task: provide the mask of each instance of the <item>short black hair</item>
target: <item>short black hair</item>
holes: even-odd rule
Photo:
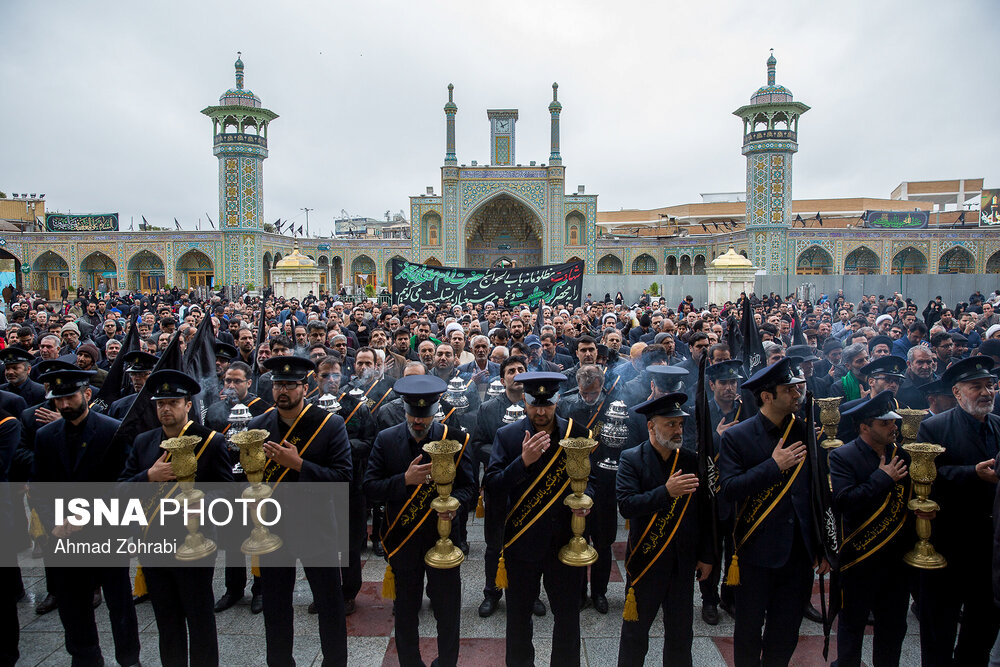
[[[500,376],[504,376],[508,367],[515,363],[520,363],[526,370],[527,366],[527,362],[525,357],[518,355],[510,355],[503,360],[500,365]]]

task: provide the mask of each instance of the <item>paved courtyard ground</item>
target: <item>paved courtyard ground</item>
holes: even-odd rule
[[[504,652],[505,610],[504,603],[490,619],[482,619],[477,614],[485,578],[483,563],[484,545],[481,519],[469,522],[470,555],[462,565],[461,665],[501,665]],[[363,554],[363,588],[357,599],[357,613],[347,618],[349,660],[352,666],[397,665],[391,604],[380,597],[385,562],[366,550]],[[21,665],[63,666],[69,664],[58,612],[39,617],[34,612],[35,601],[46,595],[41,561],[31,559],[26,551],[20,558],[27,596],[19,605]],[[608,594],[611,611],[603,616],[590,607],[581,612],[581,663],[593,667],[605,667],[616,664],[625,593],[622,575],[626,532],[622,522],[614,550],[617,561],[613,567]],[[265,666],[264,616],[249,614],[249,594],[242,603],[216,616],[222,666]],[[701,621],[699,595],[695,587],[694,664],[700,667],[732,665],[732,618],[722,611],[719,625],[712,627]],[[300,567],[295,592],[295,658],[298,666],[318,665],[322,663],[316,617],[306,613],[312,596]],[[792,665],[822,665],[822,626],[803,620],[802,634]],[[159,665],[156,625],[150,603],[137,606],[143,666]],[[537,665],[549,664],[553,619],[550,611],[546,616],[534,620]],[[437,656],[433,615],[426,602],[420,616],[421,650],[426,665]],[[901,664],[919,665],[918,623],[911,613]],[[106,662],[114,665],[114,653],[106,604],[95,612]],[[652,627],[648,665],[662,665],[662,621],[658,618]],[[224,590],[222,566],[216,569],[215,588],[217,598]],[[871,634],[865,639],[865,662],[871,664]],[[831,642],[831,660],[835,658],[835,637]]]

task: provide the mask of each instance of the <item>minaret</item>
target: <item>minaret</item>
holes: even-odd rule
[[[239,52],[235,65],[235,87],[228,90],[220,97],[218,106],[209,106],[201,111],[213,120],[214,155],[218,156],[219,172],[219,229],[224,233],[225,265],[222,274],[216,268],[216,281],[223,284],[250,283],[260,286],[261,272],[257,250],[260,241],[256,235],[246,236],[251,232],[260,232],[263,228],[263,183],[262,162],[268,156],[267,133],[269,123],[279,116],[262,106],[259,97],[244,87],[244,66]]]
[[[557,97],[558,87],[558,83],[552,83],[553,95],[553,99],[548,108],[551,116],[550,152],[549,165],[561,165],[560,144],[560,134],[559,119],[562,108],[562,106]]]
[[[756,267],[763,269],[770,275],[780,275],[794,265],[794,258],[787,255],[787,234],[791,221],[790,215],[792,199],[792,159],[798,148],[797,140],[798,120],[811,107],[793,100],[792,92],[776,83],[776,60],[772,52],[767,63],[767,85],[758,89],[750,99],[750,104],[740,107],[733,114],[743,119],[743,153],[747,158],[746,209],[746,224],[749,258]]]
[[[457,106],[453,100],[453,92],[454,88],[453,84],[449,83],[448,88],[448,101],[444,107],[446,118],[446,147],[445,166],[453,166],[457,165],[457,159],[455,145],[455,116],[458,110]]]

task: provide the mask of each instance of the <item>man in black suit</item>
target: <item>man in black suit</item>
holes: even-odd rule
[[[813,505],[809,469],[813,462],[807,461],[805,422],[795,418],[804,379],[792,372],[792,360],[785,358],[767,366],[743,383],[742,388],[752,392],[759,407],[758,414],[729,428],[723,433],[719,461],[721,499],[741,508],[734,520],[735,552],[726,582],[735,586],[736,610],[734,637],[734,662],[739,667],[760,664],[787,664],[795,650],[803,612],[811,594],[814,566],[822,575],[829,571],[829,564],[820,557],[813,525]]]
[[[992,531],[991,510],[997,487],[997,460],[1000,443],[1000,417],[992,413],[996,392],[992,357],[976,356],[955,363],[944,372],[940,382],[950,388],[959,405],[952,409],[924,420],[918,432],[917,441],[941,444],[947,450],[936,458],[938,477],[934,485],[934,500],[941,506],[934,524],[933,544],[949,564],[944,569],[920,571],[917,600],[920,620],[921,650],[925,664],[985,664],[1000,627],[1000,610],[993,603],[992,589],[985,584],[991,577]],[[961,631],[957,628],[961,610]]]
[[[214,402],[208,409],[205,421],[207,426],[226,437],[232,425],[228,419],[232,409],[237,403],[245,405],[252,417],[258,416],[269,409],[268,404],[252,393],[252,373],[249,366],[240,360],[230,362],[222,378],[223,390],[220,396],[221,400]],[[222,527],[220,537],[225,554],[225,591],[216,602],[214,610],[217,614],[230,608],[243,599],[247,581],[245,557],[240,548],[246,535],[241,525],[235,532]],[[260,591],[260,577],[255,575],[251,587],[251,614],[259,614],[263,609],[263,598]],[[233,466],[235,481],[246,482],[246,477],[241,468],[235,468],[240,456],[238,448],[230,443],[228,447],[229,456]]]
[[[712,571],[711,505],[707,502],[707,490],[699,490],[697,453],[682,448],[686,394],[677,392],[651,399],[635,407],[636,412],[646,417],[648,440],[637,446],[622,451],[616,483],[618,508],[631,525],[626,554],[627,596],[618,657],[618,665],[642,667],[648,650],[649,630],[658,612],[662,607],[664,624],[663,665],[692,665],[694,579],[704,582]]]
[[[615,499],[615,471],[603,467],[597,463],[607,458],[617,458],[618,452],[608,448],[600,434],[601,428],[607,420],[607,412],[614,399],[604,389],[604,370],[596,365],[579,366],[576,375],[577,391],[561,397],[556,414],[565,419],[569,419],[592,430],[597,438],[598,445],[591,457],[594,463],[593,472],[594,507],[588,519],[588,534],[598,555],[598,560],[590,567],[590,599],[587,595],[586,581],[581,593],[581,606],[586,607],[592,602],[597,613],[606,614],[610,606],[606,596],[613,558],[611,548],[616,538],[618,514]]]
[[[523,409],[523,385],[513,379],[518,375],[527,371],[524,357],[512,356],[505,359],[500,365],[500,379],[505,388],[503,393],[484,402],[478,411],[471,444],[477,461],[474,475],[478,480],[480,463],[484,473],[488,467],[496,432],[505,424],[504,419],[509,407],[516,405]],[[486,579],[484,589],[484,599],[478,610],[480,617],[487,618],[495,612],[504,591],[495,585],[497,568],[501,545],[505,510],[489,493],[484,482],[483,486],[485,554],[484,559]],[[533,610],[534,615],[543,616],[546,611],[544,605],[540,600],[536,600]]]
[[[131,408],[138,394],[144,386],[150,374],[153,370],[158,360],[154,355],[136,350],[124,354],[123,362],[126,366],[126,372],[132,385],[133,393],[127,395],[112,402],[108,409],[108,415],[119,420],[123,420]]]
[[[362,587],[362,574],[361,551],[367,539],[366,505],[362,485],[372,446],[377,433],[374,419],[369,411],[367,401],[340,390],[341,368],[341,358],[337,353],[320,359],[317,372],[318,390],[308,402],[322,408],[320,400],[330,394],[338,399],[333,411],[344,419],[351,447],[353,467],[349,508],[349,532],[348,567],[344,568],[342,574],[342,587],[345,605],[345,615],[352,615],[356,609],[355,599]],[[315,613],[316,606],[311,604],[309,613]]]
[[[4,376],[7,382],[0,385],[0,390],[15,394],[23,398],[28,407],[38,404],[45,400],[45,389],[40,383],[32,381],[29,377],[34,356],[22,348],[13,346],[0,350],[0,361],[4,366]]]
[[[873,665],[898,665],[903,641],[906,633],[909,596],[908,577],[910,573],[902,558],[913,543],[912,531],[901,530],[908,521],[907,503],[910,492],[907,453],[895,444],[899,415],[894,411],[895,401],[892,391],[886,390],[846,411],[843,416],[856,422],[860,433],[858,438],[830,452],[829,461],[834,509],[842,524],[844,541],[841,546],[839,567],[833,590],[843,601],[838,620],[837,643],[838,665],[860,665],[863,638],[869,614],[874,616]],[[890,359],[903,360],[893,356],[885,356]]]
[[[149,500],[169,498],[178,491],[170,460],[171,453],[161,448],[163,441],[181,436],[196,436],[202,440],[194,448],[197,459],[196,482],[233,482],[232,466],[223,435],[189,420],[193,397],[202,391],[198,381],[177,370],[165,369],[152,373],[148,379],[152,390],[151,395],[160,426],[137,436],[119,480],[130,483],[150,482]],[[164,665],[187,665],[190,657],[192,664],[217,665],[219,661],[212,585],[214,553],[201,566],[179,567],[172,556],[143,555],[143,571],[158,629],[160,659]],[[156,526],[154,521],[143,539],[162,539],[168,536],[183,542],[186,531],[183,525]]]
[[[49,394],[62,418],[41,427],[36,434],[31,482],[115,482],[124,466],[126,452],[109,449],[120,422],[87,408],[92,396],[89,383],[93,373],[76,369],[54,371],[40,377],[50,388]],[[74,665],[104,665],[94,614],[94,590],[101,588],[108,606],[117,662],[121,665],[137,665],[139,658],[139,637],[128,567],[127,561],[120,566],[85,568],[47,567],[47,585],[54,596],[65,633],[66,647]],[[48,504],[35,501],[45,532],[57,539],[48,541],[50,550],[61,539],[72,539],[72,527],[65,525],[56,526]]]
[[[461,584],[459,567],[440,569],[425,567],[424,555],[438,541],[437,522],[426,520],[433,513],[431,502],[437,495],[431,476],[431,459],[421,448],[425,443],[437,440],[455,439],[463,446],[456,456],[457,471],[451,496],[466,505],[473,501],[477,486],[473,478],[468,434],[433,420],[441,395],[447,388],[445,381],[433,375],[410,375],[397,380],[392,389],[402,397],[406,413],[406,422],[380,432],[373,445],[364,482],[364,491],[372,503],[385,503],[386,527],[380,535],[389,562],[386,574],[387,580],[395,579],[395,591],[387,581],[382,590],[394,598],[395,633],[400,665],[422,665],[419,648],[418,615],[422,602],[425,579],[437,625],[438,658],[433,662],[444,667],[454,667],[458,660],[460,634]],[[455,512],[437,513],[441,518],[454,519]]]
[[[533,631],[531,613],[543,579],[554,617],[552,654],[558,662],[577,665],[580,659],[579,591],[582,584],[583,569],[564,565],[557,554],[573,535],[570,526],[571,515],[587,516],[589,509],[570,510],[563,502],[569,491],[564,454],[558,443],[561,438],[592,437],[588,428],[574,421],[566,421],[555,414],[559,387],[568,380],[564,374],[548,372],[528,372],[514,377],[524,385],[526,417],[499,429],[495,437],[486,478],[486,486],[506,515],[497,580],[498,587],[507,589],[506,661],[508,665],[529,665],[534,663]],[[541,502],[525,502],[529,496],[537,500],[541,494]]]
[[[312,482],[333,482],[350,483],[352,476],[351,448],[343,418],[305,403],[310,374],[315,370],[315,363],[305,358],[275,355],[261,364],[271,374],[274,409],[254,418],[248,425],[249,429],[264,429],[270,433],[264,447],[268,462],[263,472],[263,481],[275,488],[279,483]],[[317,604],[319,632],[324,661],[334,664],[347,664],[346,620],[339,568],[316,564],[328,562],[330,552],[336,551],[337,533],[345,528],[336,524],[330,498],[326,498],[326,505],[318,504],[309,536],[284,536],[285,545],[281,551],[295,553],[302,564]],[[268,566],[268,556],[260,556],[268,664],[293,665],[294,614],[292,600],[296,571],[294,567]]]

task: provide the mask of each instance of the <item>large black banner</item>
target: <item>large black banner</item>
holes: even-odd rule
[[[119,227],[118,213],[98,214],[89,214],[79,215],[75,214],[47,213],[45,223],[47,231],[61,232],[118,231]]]
[[[565,264],[519,268],[482,270],[478,269],[452,268],[411,263],[400,259],[394,259],[392,265],[392,287],[398,303],[420,307],[427,302],[482,303],[503,298],[508,306],[522,305],[533,306],[543,299],[546,304],[559,303],[582,304],[584,261],[578,261]]]

